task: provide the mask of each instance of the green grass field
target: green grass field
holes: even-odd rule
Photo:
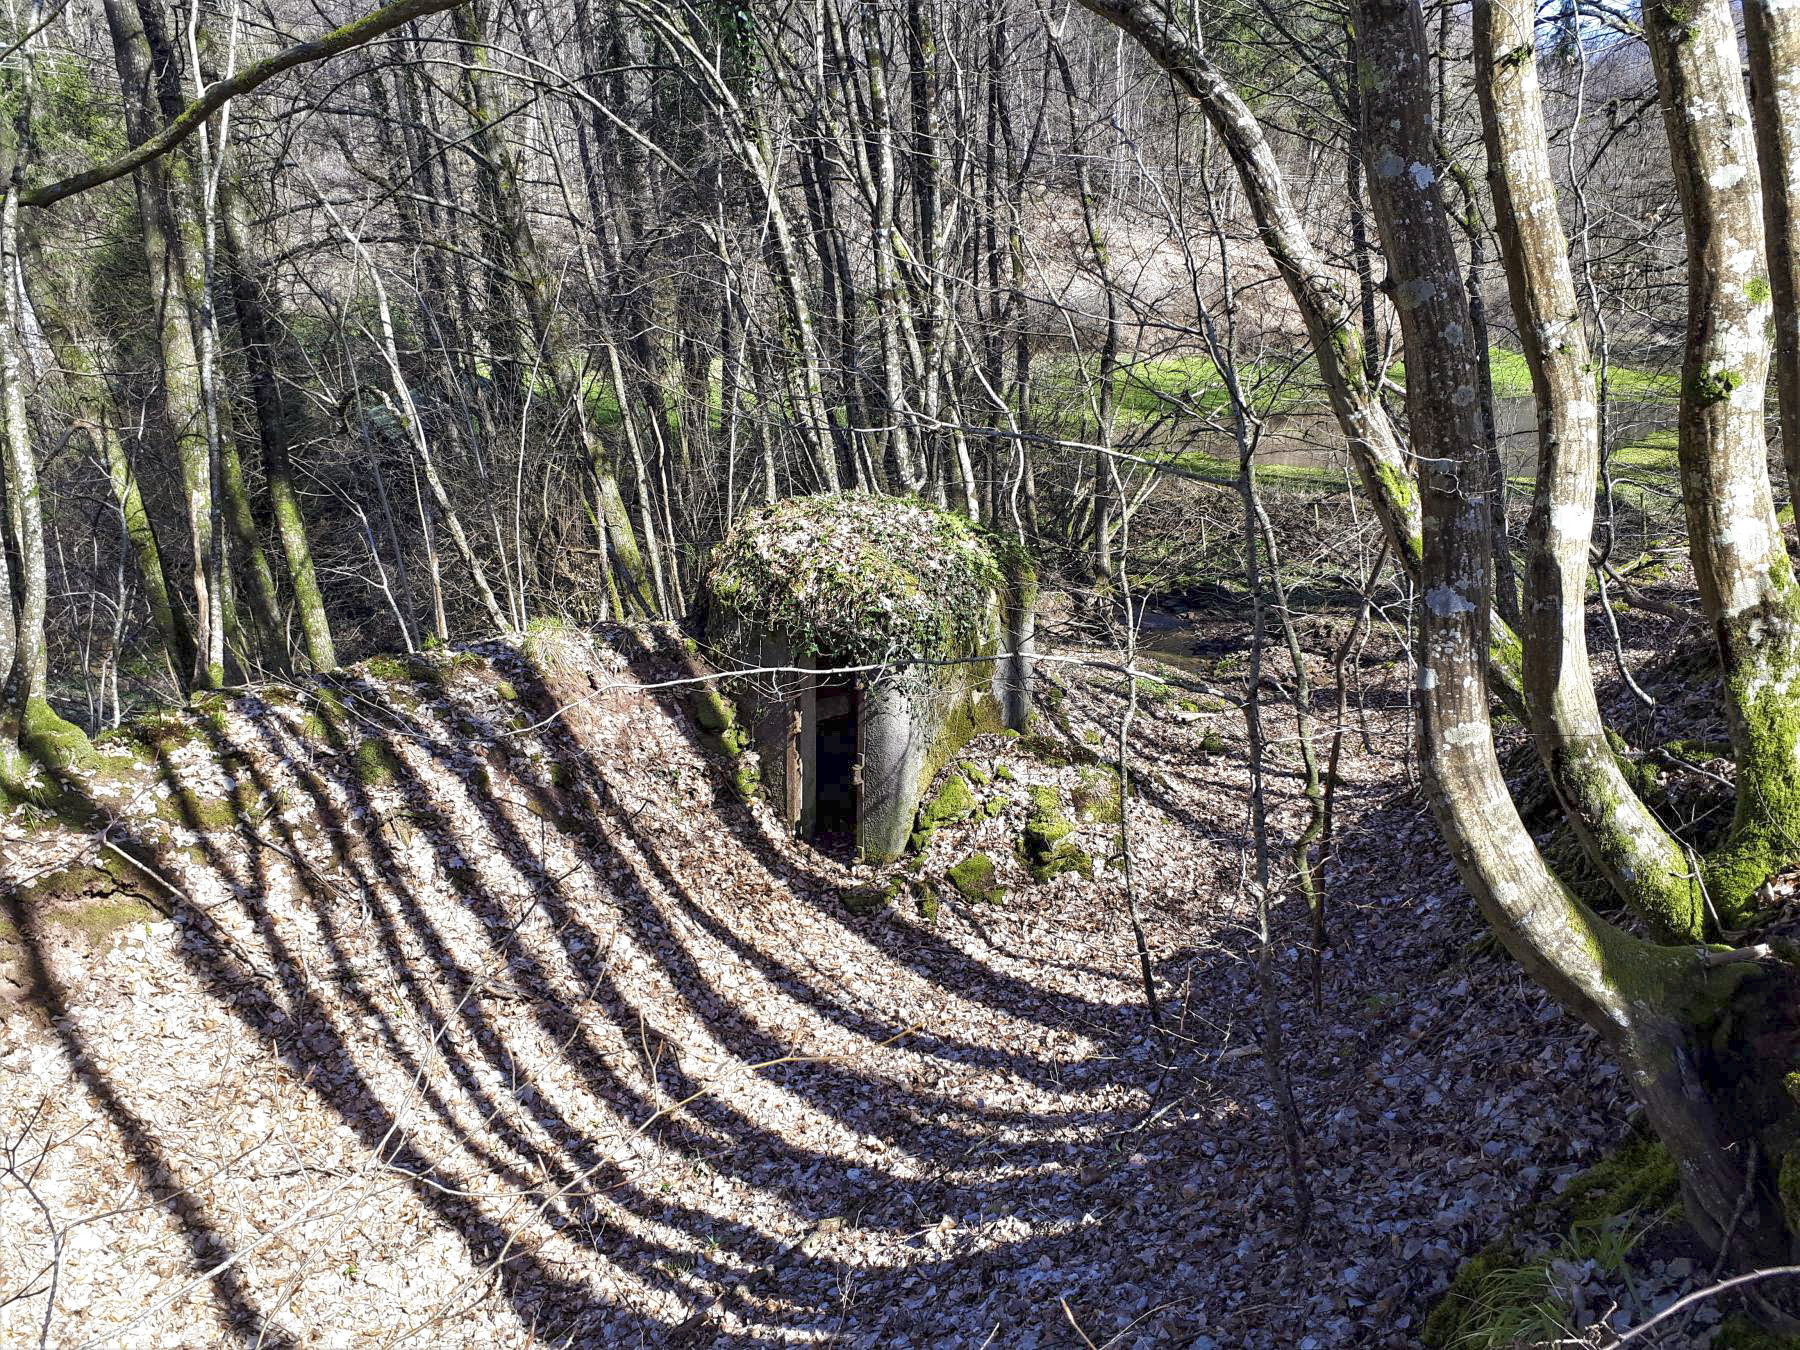
[[[1114,403],[1120,428],[1149,425],[1160,419],[1191,419],[1227,413],[1229,404],[1224,381],[1215,364],[1203,355],[1188,355],[1141,359],[1125,363],[1115,376]],[[1297,360],[1242,363],[1238,373],[1253,410],[1261,416],[1328,410],[1313,357]],[[1034,374],[1034,401],[1040,410],[1072,424],[1091,424],[1092,412],[1086,393],[1094,362],[1071,357],[1039,359]],[[1609,367],[1609,390],[1614,398],[1672,400],[1677,396],[1680,378],[1676,374],[1616,364]],[[1488,354],[1495,396],[1502,399],[1531,397],[1532,389],[1528,366],[1523,354],[1495,345]],[[1389,373],[1390,380],[1404,388],[1405,366],[1397,362]]]
[[[1611,398],[1675,401],[1679,390],[1679,374],[1650,370],[1615,363],[1608,367],[1608,387]],[[1490,371],[1495,398],[1529,398],[1533,392],[1528,364],[1522,354],[1496,345],[1489,348]],[[1404,364],[1396,363],[1389,375],[1392,380],[1403,388],[1405,383]]]

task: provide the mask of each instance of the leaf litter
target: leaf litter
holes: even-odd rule
[[[683,674],[676,635],[620,629],[563,641],[554,659],[491,642],[387,672],[236,693],[128,769],[115,759],[88,789],[107,824],[83,831],[14,814],[3,829],[14,926],[0,943],[0,1148],[0,1344],[388,1346],[703,1345],[1258,1347],[1408,1345],[1461,1259],[1620,1136],[1629,1101],[1593,1039],[1491,949],[1402,770],[1410,728],[1398,673],[1347,742],[1321,1012],[1313,1010],[1300,902],[1280,905],[1283,1008],[1318,1220],[1298,1241],[1258,1034],[1244,868],[1247,778],[1238,714],[1147,700],[1134,738],[1133,861],[1169,1022],[1168,1051],[1148,1027],[1122,897],[1117,821],[1072,817],[1095,869],[1034,884],[1015,849],[1037,785],[1071,794],[1111,746],[1123,700],[1117,675],[1064,663],[1047,675],[1063,756],[999,735],[970,743],[984,810],[936,832],[921,858],[881,870],[839,863],[788,837],[765,806],[737,803],[678,695],[635,688]],[[101,939],[32,914],[44,880],[126,854],[152,859],[160,879],[131,876],[153,907]],[[1001,903],[967,903],[942,876],[976,850],[995,859]],[[1273,821],[1278,844],[1300,828],[1297,781],[1277,745]],[[916,882],[875,912],[851,912],[844,894],[897,876]]]

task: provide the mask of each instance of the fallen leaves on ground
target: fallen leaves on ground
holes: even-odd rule
[[[430,1346],[827,1344],[875,1348],[1076,1345],[1201,1347],[1407,1345],[1460,1259],[1619,1134],[1627,1097],[1592,1039],[1489,948],[1405,777],[1404,671],[1386,677],[1346,750],[1321,1011],[1313,1011],[1298,902],[1280,907],[1283,1008],[1318,1220],[1304,1242],[1290,1233],[1291,1198],[1260,1053],[1243,876],[1247,782],[1238,714],[1146,701],[1134,737],[1133,862],[1169,1025],[1166,1043],[1148,1025],[1122,897],[1118,823],[1076,822],[1096,872],[1032,884],[1015,851],[1034,783],[1073,791],[1088,765],[1050,763],[1002,736],[971,743],[997,813],[938,830],[914,873],[943,903],[931,922],[906,891],[876,913],[851,914],[840,893],[906,868],[847,867],[786,836],[765,807],[736,804],[678,697],[629,687],[680,674],[672,639],[615,631],[551,663],[490,643],[397,678],[338,677],[331,704],[275,688],[234,695],[141,767],[93,784],[105,831],[11,821],[4,862],[14,883],[121,848],[156,860],[159,916],[93,943],[28,913],[5,947],[19,991],[0,1028],[0,1344],[115,1345]],[[1117,675],[1059,664],[1054,727],[1075,759],[1110,756],[1123,694]],[[996,859],[1001,904],[969,904],[938,880],[977,849]],[[1274,749],[1277,841],[1299,828],[1290,717]]]

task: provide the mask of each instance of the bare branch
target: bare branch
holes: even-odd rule
[[[67,178],[22,193],[19,200],[23,206],[44,207],[127,174],[176,148],[233,98],[249,92],[287,69],[328,58],[361,45],[414,19],[454,8],[463,0],[400,0],[320,37],[295,44],[225,80],[214,83],[161,130],[124,154]]]

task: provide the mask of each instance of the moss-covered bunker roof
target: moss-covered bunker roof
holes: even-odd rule
[[[959,657],[972,653],[983,639],[983,618],[1004,578],[991,540],[965,519],[914,499],[842,492],[781,500],[747,515],[715,551],[706,581],[715,617],[745,632],[778,631],[815,655],[851,662]]]

